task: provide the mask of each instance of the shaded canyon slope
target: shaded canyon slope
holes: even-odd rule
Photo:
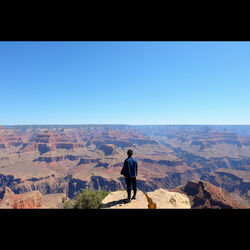
[[[184,185],[191,181],[200,179],[222,188],[246,205],[250,196],[250,139],[247,132],[250,127],[233,128],[231,132],[229,127],[167,125],[157,126],[103,125],[39,125],[27,126],[1,126],[0,131],[0,190],[7,186],[16,194],[38,190],[43,195],[60,195],[71,199],[84,188],[92,188],[97,189],[102,188],[113,191],[125,188],[124,178],[119,174],[128,148],[133,150],[139,166],[138,181],[138,188],[144,192],[149,192],[160,188],[167,189],[173,189],[179,186]]]
[[[246,206],[242,205],[237,201],[233,198],[232,198],[230,194],[226,192],[221,188],[215,186],[208,182],[202,181],[191,181],[193,182],[189,182],[185,185],[179,187],[175,189],[171,190],[172,191],[178,192],[186,195],[189,197],[192,209],[234,209],[247,208]]]

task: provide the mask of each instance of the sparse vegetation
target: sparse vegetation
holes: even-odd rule
[[[84,189],[82,193],[78,194],[75,199],[71,200],[68,201],[64,203],[64,208],[69,209],[96,209],[100,208],[101,202],[110,192],[107,191],[103,189],[100,190]]]

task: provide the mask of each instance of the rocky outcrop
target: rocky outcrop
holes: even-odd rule
[[[189,198],[184,194],[173,192],[163,189],[158,189],[152,192],[144,193],[140,190],[137,191],[137,198],[129,203],[125,203],[125,199],[127,198],[127,191],[118,191],[110,193],[102,202],[101,208],[130,208],[135,209],[133,208],[144,209],[162,209],[160,208],[167,209],[175,208],[177,209],[181,208],[190,209],[191,207]]]
[[[193,182],[188,182],[187,184],[176,189],[173,189],[176,191],[187,195],[191,201],[191,208],[196,209],[204,208],[213,209],[225,209],[244,208],[244,207],[240,205],[235,203],[229,194],[228,194],[221,188],[204,181],[195,181]]]
[[[14,194],[14,193],[10,188],[6,187],[5,188],[4,195],[2,200],[0,202],[0,208],[4,208],[21,209],[31,209],[40,208],[42,207],[44,203],[44,199],[42,194],[38,191],[33,191],[21,194]]]
[[[185,194],[181,194],[177,192],[173,192],[163,189],[158,189],[152,192],[148,192],[147,195],[151,200],[150,202],[156,204],[156,208],[160,209],[161,208],[182,208],[189,209],[191,208],[191,204],[189,198]]]
[[[143,192],[139,190],[138,191],[136,200],[133,200],[129,203],[124,203],[124,202],[127,197],[127,192],[125,191],[116,191],[109,194],[102,202],[101,208],[112,208],[117,209],[121,208],[124,209],[131,208],[135,209],[136,208],[147,209],[148,207],[148,203],[146,198]]]

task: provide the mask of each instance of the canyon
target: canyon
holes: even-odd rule
[[[250,207],[250,126],[188,125],[93,125],[32,125],[0,126],[0,201],[2,198],[1,191],[8,187],[15,195],[38,191],[44,196],[49,196],[58,202],[51,207],[58,207],[66,198],[71,199],[84,188],[103,189],[114,191],[126,188],[124,178],[119,174],[126,156],[126,151],[130,148],[134,151],[134,155],[138,162],[139,169],[137,180],[138,189],[144,192],[151,192],[160,188],[165,189],[175,189],[193,181],[202,180],[221,188],[230,194],[233,199],[246,207]]]

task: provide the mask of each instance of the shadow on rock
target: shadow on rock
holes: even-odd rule
[[[121,200],[117,200],[106,203],[101,205],[101,208],[107,208],[123,204],[125,203],[126,199],[119,199]]]

